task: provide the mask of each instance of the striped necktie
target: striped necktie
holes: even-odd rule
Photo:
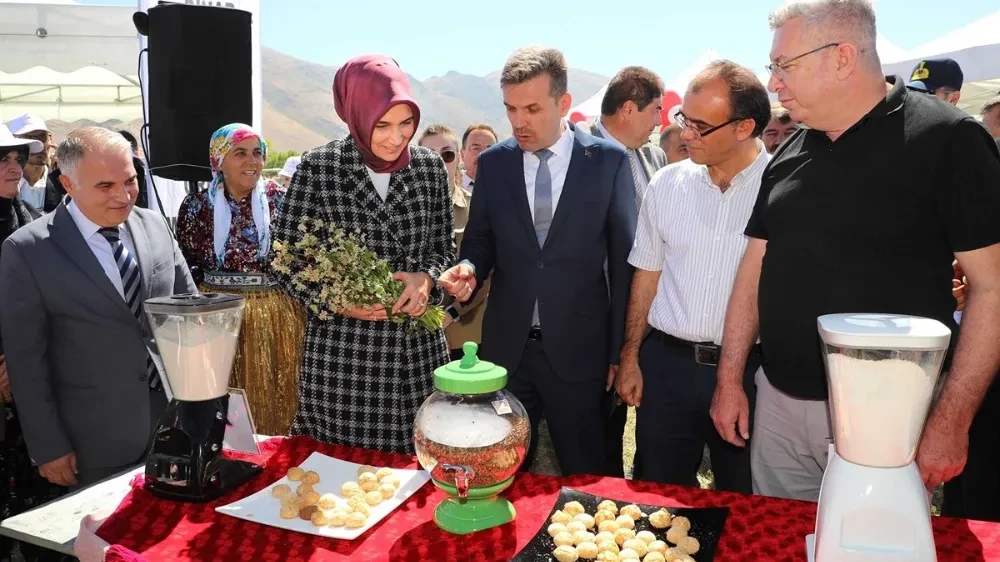
[[[99,229],[99,233],[107,240],[111,247],[118,270],[122,280],[124,299],[138,321],[142,326],[142,302],[140,298],[141,290],[141,275],[138,262],[125,246],[120,237],[119,227],[107,227]],[[161,385],[152,359],[147,353],[146,374],[150,387],[158,390]]]
[[[628,149],[627,153],[636,191],[636,208],[640,208],[648,184],[645,177],[641,162],[638,155],[638,151],[634,149]]]

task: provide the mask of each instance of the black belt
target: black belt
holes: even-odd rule
[[[673,347],[687,351],[693,351],[693,360],[700,365],[717,366],[721,357],[721,347],[711,342],[691,342],[678,338],[655,329],[650,331],[650,337],[654,337],[661,342],[668,346]],[[760,352],[759,344],[755,344],[751,352]]]
[[[532,327],[528,333],[528,338],[534,340],[541,342],[542,340],[542,333],[541,328],[537,327]]]

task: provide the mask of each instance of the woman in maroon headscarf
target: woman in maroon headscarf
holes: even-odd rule
[[[303,237],[297,226],[307,219],[318,219],[350,232],[359,231],[370,250],[390,263],[407,288],[394,308],[418,317],[430,303],[442,299],[435,285],[440,273],[453,264],[451,193],[443,160],[431,150],[408,145],[418,126],[420,110],[410,93],[407,77],[391,57],[368,55],[349,60],[334,76],[335,111],[349,127],[350,136],[305,153],[272,229],[275,242],[294,244]],[[386,309],[357,307],[324,321],[311,313],[308,320],[299,385],[299,407],[291,433],[309,435],[322,441],[413,454],[412,426],[416,411],[433,389],[432,371],[450,360],[442,330],[409,332],[404,325],[388,321]],[[287,275],[277,275],[280,285],[305,304],[311,297],[296,288]]]

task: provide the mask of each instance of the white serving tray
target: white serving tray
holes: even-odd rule
[[[277,484],[287,484],[294,490],[299,483],[290,481],[284,477],[256,493],[235,502],[215,508],[219,513],[270,526],[326,537],[352,540],[366,532],[399,506],[431,479],[427,471],[392,469],[401,482],[396,495],[371,508],[371,513],[364,526],[354,529],[345,527],[315,526],[309,521],[298,519],[284,519],[280,517],[280,499],[271,496],[271,489]],[[319,494],[332,493],[340,497],[340,488],[345,481],[357,481],[357,469],[362,465],[348,462],[314,452],[300,465],[304,470],[317,472],[320,476],[320,483],[313,487]]]

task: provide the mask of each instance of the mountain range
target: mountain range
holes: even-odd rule
[[[336,116],[332,96],[332,83],[337,67],[307,62],[268,48],[262,48],[264,116],[265,134],[272,143],[282,149],[304,150],[347,135],[347,126]],[[490,124],[505,138],[510,132],[499,86],[500,71],[478,76],[451,71],[443,76],[420,80],[408,75],[412,91],[420,106],[422,127],[432,123],[444,123],[460,133],[471,123],[484,122]],[[582,70],[570,69],[568,79],[570,92],[576,102],[584,101],[606,84],[610,78]]]
[[[332,96],[332,84],[337,67],[304,61],[266,47],[262,51],[263,99],[262,110],[264,134],[272,151],[296,150],[300,152],[348,135],[347,126],[336,116]],[[494,127],[502,138],[509,136],[510,131],[499,87],[500,71],[480,76],[451,71],[442,76],[419,80],[409,75],[412,92],[421,107],[421,128],[433,123],[444,123],[461,134],[470,123],[485,122]],[[608,82],[608,77],[578,69],[569,69],[569,89],[575,104],[586,100]],[[95,123],[81,121],[73,122],[49,121],[48,125],[58,140],[74,128]],[[137,133],[142,121],[137,119],[129,122],[114,121],[99,124],[116,129],[125,128]]]

